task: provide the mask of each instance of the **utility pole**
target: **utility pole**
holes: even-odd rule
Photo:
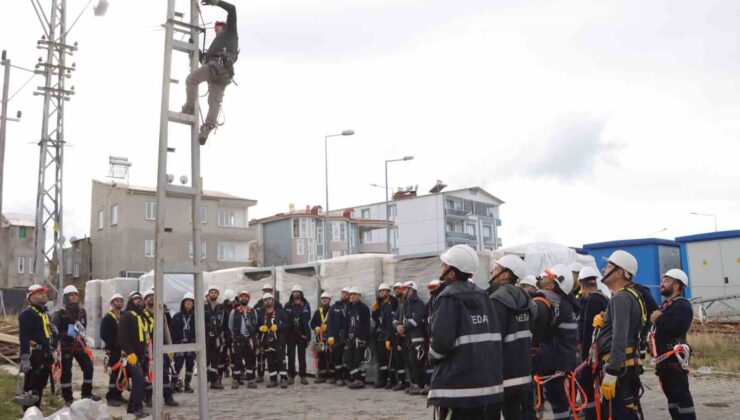
[[[1,63],[4,67],[4,75],[3,82],[2,99],[0,111],[0,220],[2,217],[3,192],[4,172],[4,160],[6,136],[7,122],[8,94],[11,63],[9,58],[8,60],[6,56],[6,51],[2,50],[2,56]]]

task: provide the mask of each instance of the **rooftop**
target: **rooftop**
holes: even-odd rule
[[[499,205],[506,203],[499,198],[488,192],[481,187],[473,186],[474,187],[460,188],[452,190],[444,190],[434,193],[429,193],[420,195],[416,195],[406,198],[399,200],[390,200],[391,203],[399,201],[404,201],[431,196],[439,194],[449,194],[454,196],[456,193],[469,191],[473,190],[477,192],[481,193],[489,197]],[[354,208],[358,208],[365,207],[382,204],[385,204],[385,201],[371,203],[348,207],[350,209]]]
[[[308,210],[295,210],[285,213],[279,213],[275,215],[257,219],[250,220],[250,224],[267,223],[298,217],[308,217],[316,219],[323,220],[325,215],[321,214],[318,214],[317,209],[319,206],[313,208]],[[349,221],[357,223],[359,225],[376,225],[381,224],[385,226],[386,223],[392,226],[393,222],[386,222],[386,220],[367,219],[363,218],[347,217],[344,212],[330,212],[328,219],[331,221]]]
[[[150,187],[131,185],[127,184],[111,183],[95,180],[93,182],[109,187],[136,192],[151,194],[156,194],[156,188]],[[226,199],[244,201],[250,202],[252,206],[257,204],[257,200],[241,197],[218,191],[203,190],[202,197],[207,198]]]
[[[643,238],[639,239],[631,239],[619,240],[587,244],[582,245],[584,249],[593,249],[614,248],[635,246],[648,245],[661,245],[678,247],[678,243],[674,241],[660,238]]]
[[[707,233],[699,234],[680,237],[675,238],[677,242],[697,242],[713,240],[725,239],[729,239],[740,238],[740,230],[732,230],[730,231],[711,232]]]
[[[14,226],[35,227],[35,219],[34,215],[29,214],[15,213],[6,213],[2,215],[5,220],[10,225]]]

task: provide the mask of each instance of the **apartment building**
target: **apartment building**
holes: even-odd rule
[[[72,236],[70,239],[70,246],[63,249],[64,267],[64,274],[65,284],[79,283],[83,284],[87,281],[92,279],[92,245],[89,237],[79,239]]]
[[[34,215],[8,213],[0,216],[0,288],[29,287],[33,282],[33,265],[35,225]]]
[[[155,253],[156,188],[93,181],[91,204],[90,241],[92,252],[92,278],[101,279],[123,276],[134,277],[154,269]],[[250,248],[256,245],[255,231],[248,226],[249,208],[256,205],[257,201],[214,191],[203,191],[201,203],[196,222],[202,224],[202,265],[204,272],[256,264],[250,259]],[[191,199],[186,196],[167,196],[168,201],[165,217],[165,259],[172,261],[185,261],[193,256]]]

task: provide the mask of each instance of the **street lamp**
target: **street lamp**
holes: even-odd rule
[[[704,216],[713,217],[714,219],[714,224],[715,232],[717,232],[718,231],[717,226],[717,215],[715,214],[711,214],[695,212],[690,212],[691,215]]]
[[[328,140],[330,137],[345,136],[350,136],[356,133],[354,130],[349,129],[347,130],[343,130],[341,133],[328,135],[325,136],[325,195],[326,205],[322,229],[324,237],[323,239],[324,245],[324,259],[327,259],[329,244],[327,231],[327,227],[329,211],[329,196],[328,173]]]
[[[389,221],[390,223],[389,214],[389,207],[388,184],[388,163],[395,162],[404,161],[408,161],[413,160],[413,156],[404,156],[403,158],[397,159],[385,160],[385,183],[386,205],[386,217],[387,249],[387,253],[391,253],[390,238],[390,234]]]

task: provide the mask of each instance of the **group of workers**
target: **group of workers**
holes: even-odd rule
[[[425,303],[420,299],[416,282],[381,284],[370,308],[362,300],[358,288],[344,288],[335,303],[326,291],[320,295],[320,306],[313,312],[300,286],[296,285],[284,305],[274,296],[272,284],[265,284],[261,298],[251,307],[249,291],[226,291],[221,302],[219,289],[212,285],[205,296],[205,327],[208,383],[211,389],[223,389],[222,378],[231,377],[231,388],[265,386],[286,388],[298,381],[307,386],[306,353],[312,340],[316,369],[315,381],[356,389],[365,387],[365,368],[374,358],[377,368],[374,387],[425,396],[437,419],[534,419],[548,401],[554,419],[643,419],[640,400],[643,390],[640,380],[645,359],[655,365],[672,419],[696,419],[687,377],[690,349],[685,337],[693,319],[692,306],[683,296],[689,280],[683,271],[674,268],[664,274],[659,289],[665,300],[659,308],[647,288],[634,281],[638,261],[628,252],[616,251],[609,258],[602,274],[592,267],[554,265],[537,277],[526,275],[525,263],[518,255],[505,255],[493,264],[487,291],[471,282],[479,263],[476,251],[465,245],[456,245],[441,256],[441,276],[428,284],[430,299]],[[175,392],[191,393],[196,353],[165,354],[161,363],[153,362],[154,290],[130,293],[124,308],[124,296],[115,293],[110,300],[110,311],[101,319],[100,330],[106,353],[105,370],[110,375],[106,403],[112,407],[127,403],[127,412],[144,417],[144,405],[152,405],[152,377],[163,374],[165,406],[177,406]],[[72,405],[72,360],[76,360],[83,373],[82,398],[101,399],[92,393],[93,365],[85,334],[86,316],[74,285],[63,289],[64,307],[47,317],[47,289],[35,284],[27,292],[29,307],[19,315],[21,354],[20,372],[25,375],[24,390],[32,394],[38,407],[46,384],[58,385],[67,405]],[[192,293],[186,293],[174,318],[166,311],[165,343],[191,343],[196,341],[195,299]],[[130,391],[128,400],[123,399],[123,391]]]

